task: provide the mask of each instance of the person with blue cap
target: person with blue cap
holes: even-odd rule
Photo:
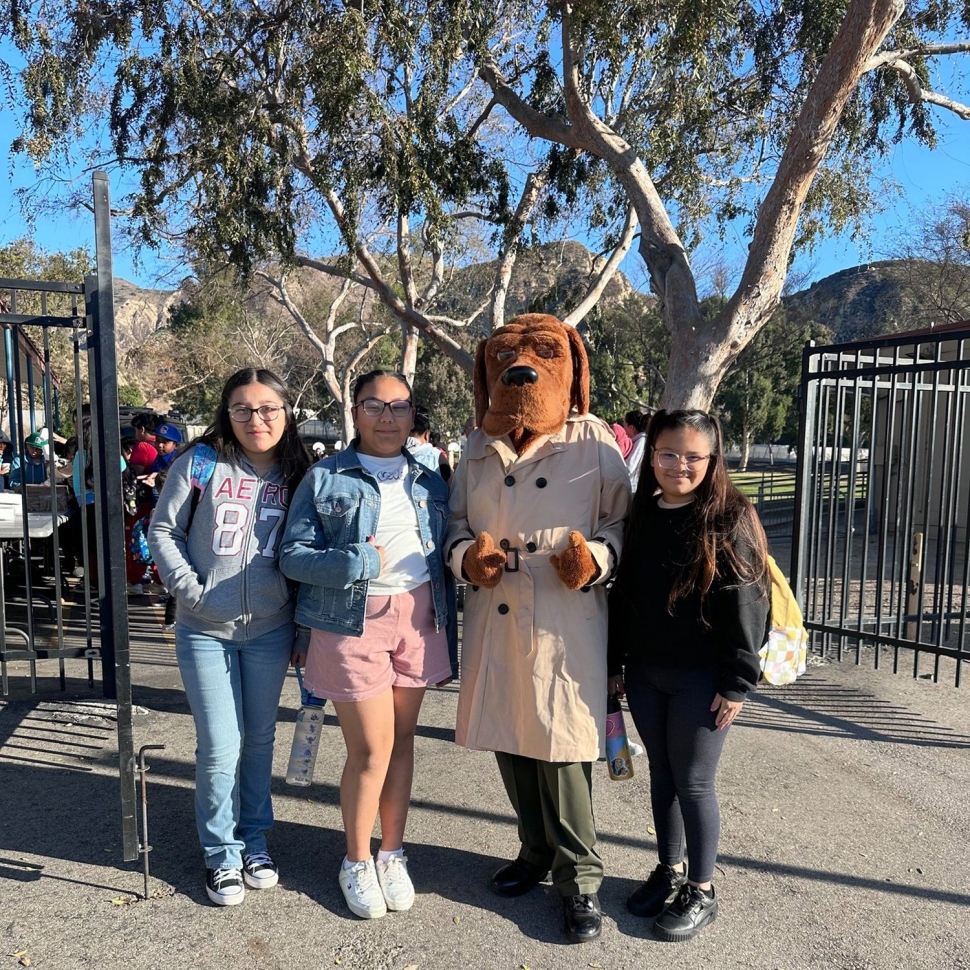
[[[151,468],[151,472],[155,473],[165,471],[174,459],[183,441],[183,437],[179,429],[170,423],[165,422],[158,425],[155,430],[155,445],[158,455]]]

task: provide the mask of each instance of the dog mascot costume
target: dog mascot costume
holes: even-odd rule
[[[580,334],[550,315],[530,314],[515,318],[478,345],[475,368],[476,431],[471,434],[452,482],[448,553],[453,572],[467,582],[456,739],[464,747],[495,751],[504,784],[517,816],[521,846],[518,857],[494,874],[491,887],[502,896],[517,896],[535,887],[549,873],[563,900],[565,931],[572,943],[593,939],[600,934],[601,914],[597,894],[604,870],[597,852],[591,798],[591,764],[603,754],[607,693],[607,598],[604,586],[618,562],[631,493],[628,474],[612,433],[604,422],[589,414],[589,370]]]

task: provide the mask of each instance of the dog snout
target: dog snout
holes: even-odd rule
[[[529,366],[520,365],[508,368],[501,376],[502,383],[508,386],[512,386],[521,387],[527,384],[533,384],[538,382],[538,374],[535,369]]]

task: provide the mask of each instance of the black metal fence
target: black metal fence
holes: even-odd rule
[[[0,678],[4,695],[8,690],[8,664],[25,662],[31,690],[35,690],[38,661],[57,661],[62,690],[66,684],[65,659],[87,657],[89,685],[93,686],[98,663],[104,697],[117,701],[124,858],[137,858],[131,692],[119,427],[108,182],[104,173],[94,173],[93,182],[97,273],[78,283],[0,278],[0,324],[5,364],[2,410],[9,429],[9,471],[13,487],[0,491]],[[78,450],[71,466],[57,462],[55,440],[66,416],[78,437]],[[28,469],[26,439],[36,433],[35,444],[46,437],[43,460]],[[70,387],[72,393],[62,400],[61,387]]]
[[[970,501],[970,323],[832,347],[806,347],[803,360],[802,413],[792,561],[794,586],[802,596],[806,622],[815,650],[823,655],[853,653],[857,662],[869,657],[877,668],[891,659],[894,672],[909,664],[914,677],[950,676],[959,687],[963,663],[970,659],[968,520]]]

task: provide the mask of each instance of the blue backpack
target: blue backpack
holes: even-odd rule
[[[199,443],[195,445],[192,451],[192,460],[191,477],[192,493],[190,501],[190,511],[189,520],[186,527],[186,535],[189,530],[199,503],[213,475],[217,459],[215,450],[211,446]]]

